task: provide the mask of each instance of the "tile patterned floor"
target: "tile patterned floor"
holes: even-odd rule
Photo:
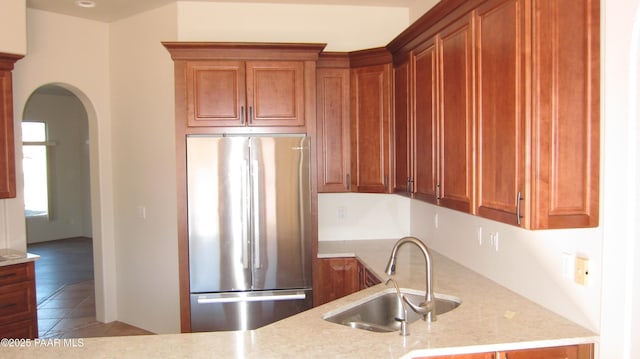
[[[96,320],[95,311],[95,300],[93,276],[92,247],[90,238],[73,238],[29,245],[28,252],[41,255],[41,259],[36,262],[36,288],[38,307],[38,326],[40,338],[80,338],[110,336],[139,335],[154,334],[145,330],[121,322],[101,323]]]

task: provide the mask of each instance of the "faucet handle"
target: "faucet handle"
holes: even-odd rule
[[[411,309],[418,314],[420,314],[423,316],[423,320],[433,322],[437,320],[437,317],[435,311],[435,307],[434,303],[423,302],[418,305],[411,302],[407,297],[403,295],[402,298]]]

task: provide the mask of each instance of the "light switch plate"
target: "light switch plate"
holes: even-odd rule
[[[577,257],[575,259],[575,272],[574,281],[581,285],[587,285],[588,282],[589,270],[588,266],[589,262],[589,258]]]

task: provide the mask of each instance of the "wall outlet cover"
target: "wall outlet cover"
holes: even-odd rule
[[[575,259],[575,272],[574,281],[581,285],[588,285],[589,267],[588,269],[589,258],[577,257]]]

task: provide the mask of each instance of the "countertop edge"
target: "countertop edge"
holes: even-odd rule
[[[17,250],[8,248],[0,249],[0,267],[36,261],[40,259],[39,255]]]

